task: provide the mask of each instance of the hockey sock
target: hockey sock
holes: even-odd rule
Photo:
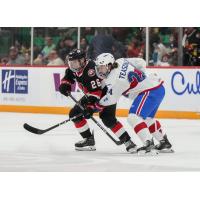
[[[138,116],[135,114],[131,113],[130,115],[129,113],[128,120],[127,118],[129,125],[130,123],[130,126],[134,129],[135,133],[136,133],[143,143],[144,144],[145,144],[147,140],[152,140],[152,137],[150,133],[147,125],[143,119],[139,116]]]
[[[163,134],[160,122],[158,120],[152,119],[151,118],[146,120],[148,125],[149,130],[153,137],[158,141],[163,140],[163,138],[164,134]]]
[[[76,122],[74,122],[74,124],[80,134],[83,138],[87,138],[91,136],[92,135],[86,120],[85,118],[81,119],[80,121]]]
[[[111,129],[114,134],[121,140],[119,141],[123,141],[124,143],[130,140],[130,137],[123,127],[123,125],[119,122],[117,122]]]

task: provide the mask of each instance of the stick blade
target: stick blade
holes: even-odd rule
[[[38,129],[29,125],[30,124],[25,123],[23,126],[25,130],[26,130],[32,133],[40,135],[41,134],[43,134],[43,130]]]

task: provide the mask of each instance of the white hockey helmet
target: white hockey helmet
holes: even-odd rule
[[[96,65],[95,70],[96,68],[96,73],[99,78],[103,79],[107,78],[107,77],[111,70],[111,67],[115,61],[114,56],[112,54],[108,53],[103,53],[101,54],[97,57],[95,63]]]

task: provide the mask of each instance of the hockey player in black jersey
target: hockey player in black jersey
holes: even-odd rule
[[[78,105],[76,105],[70,110],[69,117],[72,118],[75,126],[78,131],[83,138],[83,140],[79,142],[75,143],[75,149],[82,151],[92,151],[96,150],[94,136],[89,127],[87,121],[93,114],[95,112],[99,112],[99,116],[106,127],[110,128],[115,135],[124,143],[128,152],[133,153],[137,152],[136,145],[132,141],[130,137],[123,127],[123,125],[117,120],[115,116],[116,109],[116,105],[117,104],[105,107],[100,106],[98,102],[102,96],[106,93],[106,87],[103,87],[102,80],[96,75],[95,68],[95,62],[91,60],[86,60],[86,55],[84,51],[77,49],[72,50],[67,57],[67,68],[65,72],[65,75],[61,81],[59,89],[62,94],[66,96],[70,95],[71,89],[71,85],[77,81],[80,89],[86,94],[78,101],[85,109],[84,113]]]

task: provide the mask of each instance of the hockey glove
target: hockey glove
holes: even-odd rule
[[[59,89],[60,93],[66,96],[70,96],[69,95],[71,91],[71,85],[63,83],[59,86]]]
[[[95,105],[87,105],[85,108],[85,109],[83,113],[85,118],[88,119],[92,117],[94,113],[99,112],[100,112],[105,108],[97,103],[93,104]]]

